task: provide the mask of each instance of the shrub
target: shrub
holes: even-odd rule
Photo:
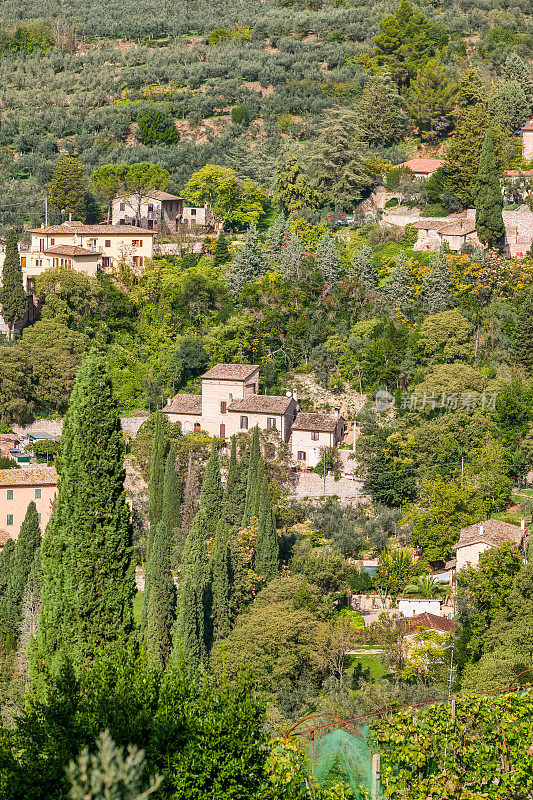
[[[139,131],[141,140],[144,145],[151,146],[162,144],[169,145],[178,143],[179,135],[173,123],[172,119],[166,116],[161,111],[151,108],[138,118]]]
[[[243,105],[237,105],[232,108],[231,115],[231,119],[233,124],[237,125],[241,125],[244,127],[249,124],[249,114],[247,108]]]
[[[428,204],[421,210],[420,215],[423,217],[433,217],[448,216],[449,213],[447,209],[445,209],[443,205],[439,203],[431,203],[433,204]]]
[[[399,199],[397,198],[392,198],[388,200],[387,200],[385,204],[385,208],[389,208],[394,207],[399,205]]]

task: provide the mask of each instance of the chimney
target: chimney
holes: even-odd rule
[[[482,523],[480,525],[479,532],[480,536],[483,536],[484,534],[484,527]]]
[[[339,407],[335,407],[334,412],[335,410],[335,420],[338,421],[340,417],[340,409]]]
[[[298,402],[298,393],[297,389],[294,389],[292,393],[293,399],[294,399],[297,404]]]
[[[521,520],[521,530],[524,531],[525,531],[525,520],[523,517]]]

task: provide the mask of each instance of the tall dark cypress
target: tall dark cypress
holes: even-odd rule
[[[215,640],[226,637],[230,633],[231,627],[231,606],[230,602],[231,590],[231,558],[229,541],[231,536],[232,526],[223,519],[218,522],[213,545],[212,558],[212,600],[213,622],[213,636]]]
[[[165,463],[162,504],[162,521],[166,526],[168,534],[174,546],[177,542],[178,538],[178,534],[181,524],[181,481],[179,472],[176,468],[176,453],[174,448],[170,447]]]
[[[505,230],[502,213],[503,205],[503,199],[499,173],[495,157],[492,132],[489,128],[486,132],[480,156],[477,178],[474,190],[474,199],[476,211],[476,230],[479,240],[489,246],[495,245],[503,237]]]
[[[226,484],[224,493],[223,512],[224,518],[228,523],[238,525],[242,520],[244,509],[245,495],[242,490],[241,471],[237,456],[236,439],[233,435],[231,438],[231,449]]]
[[[278,574],[279,564],[279,544],[277,536],[275,520],[272,510],[271,500],[269,486],[265,476],[262,482],[260,506],[258,518],[258,532],[254,568],[256,572],[263,575],[268,581]]]
[[[15,544],[14,553],[5,594],[0,605],[0,638],[5,644],[6,650],[11,650],[15,648],[17,643],[21,616],[22,599],[30,570],[34,559],[35,553],[41,542],[41,536],[36,505],[32,500],[28,506],[24,520],[21,526],[18,538]]]
[[[146,609],[143,637],[149,662],[159,669],[163,669],[166,665],[171,651],[176,599],[176,591],[171,570],[171,538],[165,523],[161,521],[154,536],[147,568],[144,597]]]
[[[223,492],[217,448],[214,442],[203,482],[198,510],[186,540],[182,558],[182,563],[177,622],[177,635],[182,645],[184,657],[191,668],[196,669],[206,664],[212,638],[212,617],[211,572],[207,549],[207,539],[214,539],[218,522],[222,515]]]
[[[0,554],[0,599],[4,597],[6,591],[10,573],[12,560],[14,555],[15,543],[12,539],[8,539],[5,544]]]
[[[525,367],[529,372],[533,372],[533,290],[529,290],[520,308],[515,329],[514,342],[513,350],[515,361]]]
[[[132,602],[135,590],[134,567],[132,560],[132,527],[124,489],[124,443],[119,416],[105,359],[100,353],[92,352],[85,360],[78,373],[64,422],[57,501],[42,544],[42,608],[39,622],[38,653],[53,670],[67,655],[76,669],[82,667],[102,644],[126,638],[133,628]]]
[[[11,229],[6,236],[5,255],[2,271],[2,285],[0,289],[0,302],[2,306],[2,315],[10,329],[10,336],[12,337],[15,324],[23,320],[28,308],[28,300],[23,284],[23,279],[17,240],[17,233]]]
[[[154,436],[152,452],[150,464],[149,503],[149,521],[150,527],[147,546],[147,557],[149,553],[151,540],[162,517],[164,476],[165,462],[165,445],[163,433],[163,428],[162,411],[157,411],[155,417]]]
[[[252,438],[249,450],[249,456],[246,491],[245,505],[242,523],[244,527],[248,524],[251,518],[256,510],[258,489],[257,475],[261,460],[261,453],[259,439],[259,430],[257,426],[253,430]]]

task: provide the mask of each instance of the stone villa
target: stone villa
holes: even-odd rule
[[[473,524],[461,529],[459,541],[454,546],[456,553],[456,563],[454,569],[458,571],[468,564],[475,567],[479,562],[480,555],[487,550],[507,542],[513,542],[520,548],[525,550],[525,546],[527,538],[527,532],[524,519],[519,526],[493,519],[489,519],[482,522]]]
[[[244,364],[218,364],[202,376],[202,395],[178,394],[170,399],[163,410],[170,422],[178,424],[184,433],[203,430],[210,434],[226,439],[237,433],[250,430],[256,426],[262,429],[278,431],[282,440],[289,443],[294,463],[301,469],[313,469],[320,460],[324,448],[339,445],[344,433],[344,421],[337,411],[334,418],[326,414],[301,412],[297,400],[292,396],[271,396],[258,394],[259,366]]]
[[[170,234],[175,234],[182,230],[198,227],[214,227],[214,219],[206,207],[190,207],[186,205],[183,198],[164,191],[155,190],[143,200],[140,207],[140,219],[142,227],[152,230]],[[114,225],[120,226],[135,225],[137,213],[137,200],[132,196],[130,197],[116,197],[112,205],[112,221]]]

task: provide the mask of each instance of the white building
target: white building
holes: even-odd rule
[[[424,613],[428,613],[437,616],[441,615],[442,600],[438,599],[411,599],[403,598],[398,600],[398,610],[401,615],[407,618],[413,617]]]
[[[456,572],[468,565],[475,567],[479,562],[480,555],[487,550],[498,546],[506,542],[514,542],[519,548],[524,549],[527,535],[524,519],[520,527],[494,519],[489,519],[482,522],[471,525],[461,529],[459,541],[454,546],[456,553],[456,563],[455,567]]]
[[[290,442],[294,461],[304,468],[314,467],[320,459],[320,449],[340,443],[344,430],[344,421],[338,414],[335,420],[324,414],[305,414],[300,412],[296,400],[291,396],[258,395],[259,366],[243,364],[218,364],[202,376],[202,395],[178,394],[171,398],[163,410],[170,422],[179,424],[184,434],[202,430],[225,439],[237,433],[250,430],[257,425],[260,429],[276,430],[283,441]]]

